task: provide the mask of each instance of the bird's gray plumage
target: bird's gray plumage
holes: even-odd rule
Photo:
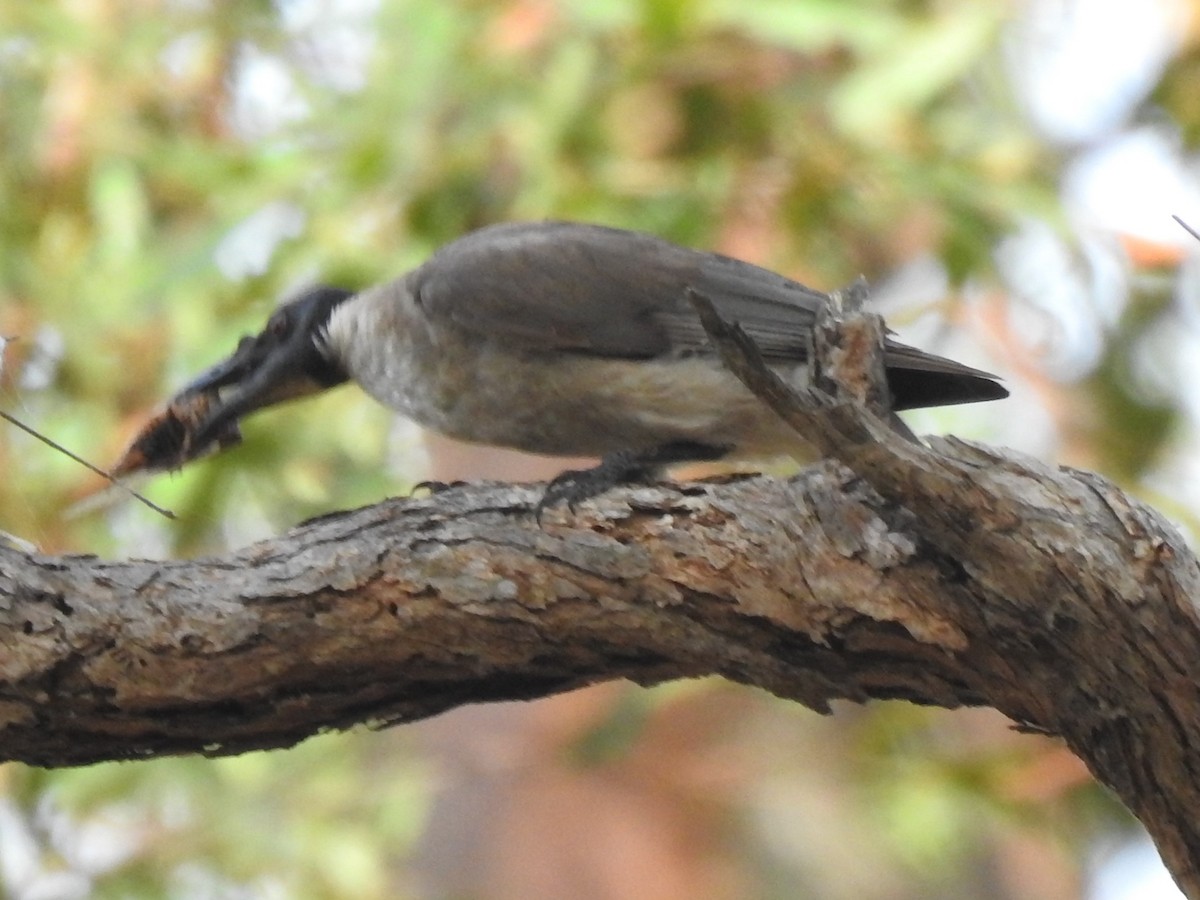
[[[713,352],[685,293],[689,287],[712,299],[724,318],[737,322],[754,338],[767,360],[794,360],[804,355],[808,331],[826,296],[775,273],[729,257],[688,249],[646,234],[593,225],[566,222],[508,223],[481,229],[446,246],[410,275],[409,283],[427,315],[530,349],[571,351],[611,357],[638,358]]]
[[[679,447],[678,454],[764,456],[793,451],[798,438],[723,368],[708,341],[688,297],[689,288],[710,299],[723,319],[738,323],[757,343],[767,362],[787,376],[802,380],[812,325],[827,296],[768,270],[728,257],[684,248],[645,234],[586,224],[544,222],[496,225],[455,240],[405,276],[350,297],[331,289],[315,289],[275,314],[264,331],[218,368],[222,390],[232,381],[254,386],[252,391],[234,389],[197,433],[210,440],[238,417],[273,400],[352,379],[385,404],[434,429],[463,439],[549,454],[599,456],[621,452],[668,458],[658,448]],[[991,374],[888,340],[884,355],[895,409],[994,399],[1007,395]],[[289,359],[296,359],[295,386],[280,387]],[[217,381],[201,378],[191,389],[209,390]]]
[[[774,272],[737,259],[682,247],[651,235],[595,225],[566,222],[504,223],[476,231],[444,247],[405,279],[424,314],[490,340],[529,350],[570,352],[631,359],[715,354],[686,295],[689,287],[712,301],[723,319],[740,324],[769,363],[793,365],[805,361],[813,322],[828,296]],[[1007,394],[990,374],[889,340],[885,360],[890,369],[903,371],[896,409],[996,399]]]

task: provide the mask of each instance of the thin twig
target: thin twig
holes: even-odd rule
[[[103,477],[116,486],[122,489],[147,506],[165,517],[173,520],[177,519],[176,514],[156,504],[126,485],[110,474],[94,465],[66,448],[28,426],[5,411],[0,410],[0,417],[82,465],[91,471]]]
[[[1179,215],[1172,215],[1172,218],[1192,236],[1198,240],[1200,240],[1200,233],[1183,220]]]

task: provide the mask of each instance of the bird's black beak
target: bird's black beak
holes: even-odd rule
[[[291,341],[282,343],[266,340],[265,332],[256,337],[243,339],[232,356],[203,373],[172,400],[171,407],[192,408],[204,410],[186,444],[201,452],[212,443],[226,443],[222,438],[236,433],[236,424],[245,416],[257,410],[320,390],[296,365],[303,352]]]
[[[192,381],[175,399],[186,404],[199,395],[208,399],[207,407],[188,443],[199,451],[228,433],[245,416],[257,410],[318,392],[346,381],[348,376],[323,345],[323,331],[334,308],[353,294],[349,291],[323,286],[311,289],[278,309],[258,336],[242,338],[233,354]]]
[[[354,294],[349,291],[324,286],[313,288],[278,309],[257,336],[242,338],[233,354],[196,378],[171,400],[166,409],[144,429],[118,468],[135,469],[176,468],[212,450],[239,442],[238,421],[254,411],[330,388],[347,380],[347,374],[324,345],[324,331],[333,309]]]

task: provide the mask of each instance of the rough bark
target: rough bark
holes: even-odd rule
[[[321,729],[406,722],[468,702],[536,697],[601,680],[627,678],[642,684],[715,673],[824,710],[832,699],[900,698],[944,706],[990,704],[1029,728],[1060,735],[1145,823],[1185,892],[1200,898],[1200,717],[1197,559],[1164,519],[1099,477],[952,440],[921,445],[900,437],[870,409],[878,382],[878,325],[854,316],[860,330],[835,323],[818,336],[816,390],[797,396],[771,380],[736,335],[709,321],[732,366],[830,459],[788,480],[760,477],[699,484],[618,489],[578,509],[548,512],[539,528],[531,513],[538,490],[492,485],[461,487],[323,518],[226,557],[178,562],[108,562],[89,557],[40,557],[0,547],[0,757],[51,766],[174,753],[221,754],[289,745]]]

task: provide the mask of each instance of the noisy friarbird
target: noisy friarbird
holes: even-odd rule
[[[600,467],[559,481],[554,499],[578,500],[633,474],[692,459],[764,459],[797,452],[798,436],[726,370],[708,340],[689,298],[690,290],[710,300],[721,318],[736,323],[755,341],[767,363],[793,382],[803,383],[812,326],[827,296],[771,271],[726,256],[684,248],[644,233],[578,223],[550,221],[496,225],[478,230],[443,247],[423,264],[393,281],[358,292],[323,286],[311,288],[277,309],[258,336],[243,339],[233,355],[191,383],[141,436],[141,449],[123,468],[173,468],[238,438],[237,421],[254,410],[353,380],[378,401],[428,428],[467,441],[550,455],[603,457]],[[884,351],[893,410],[1000,399],[1008,394],[992,375],[888,339]]]

